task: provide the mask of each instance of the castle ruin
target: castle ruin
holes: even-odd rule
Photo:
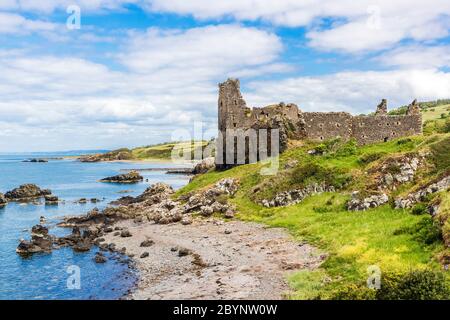
[[[277,129],[277,138],[280,152],[285,151],[289,139],[296,140],[306,139],[321,141],[338,137],[347,140],[354,138],[359,145],[387,141],[405,136],[417,135],[422,133],[422,117],[416,100],[408,107],[406,115],[387,115],[387,103],[385,99],[377,106],[375,114],[354,116],[346,112],[302,112],[297,105],[281,103],[260,108],[249,108],[242,96],[240,90],[240,83],[238,79],[229,79],[219,85],[218,115],[219,137],[222,143],[222,148],[218,148],[219,156],[223,163],[217,163],[218,169],[224,169],[243,162],[237,161],[238,138],[234,138],[233,152],[227,151],[226,131],[245,132],[251,129],[268,132],[263,136],[257,134],[257,150],[263,145],[268,147],[268,156],[272,155],[270,149],[273,129]],[[260,160],[259,156],[255,159],[249,159],[248,152],[252,148],[246,136],[244,149],[246,157],[244,163],[250,163]]]

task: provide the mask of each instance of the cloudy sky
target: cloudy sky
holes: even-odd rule
[[[217,111],[217,84],[229,77],[240,77],[242,90],[250,106],[259,106],[282,101],[297,103],[303,111],[324,111],[343,110],[358,114],[372,111],[381,98],[387,98],[391,107],[409,103],[414,99],[431,100],[450,97],[450,1],[442,0],[216,0],[0,0],[0,152],[71,150],[145,145],[170,140],[174,130],[191,129],[195,121],[204,121],[204,129],[216,128]],[[80,8],[81,22],[77,29],[73,4]]]

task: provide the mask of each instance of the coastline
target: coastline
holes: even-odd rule
[[[289,273],[300,269],[313,270],[320,265],[324,257],[317,249],[307,244],[300,244],[293,240],[286,230],[279,228],[270,228],[258,223],[243,222],[238,220],[226,221],[214,218],[210,219],[196,218],[191,225],[173,224],[162,225],[149,222],[137,222],[130,220],[118,222],[116,226],[130,231],[133,236],[125,238],[111,234],[104,236],[106,244],[114,243],[115,247],[122,248],[133,261],[133,267],[137,269],[138,279],[136,286],[130,289],[124,299],[136,300],[157,299],[278,299],[288,298],[290,289],[286,282],[286,277]],[[148,247],[141,247],[144,240],[153,243]]]

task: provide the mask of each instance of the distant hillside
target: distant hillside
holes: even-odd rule
[[[159,144],[139,147],[133,149],[123,148],[104,153],[93,154],[85,156],[79,158],[80,161],[85,162],[115,161],[131,160],[169,160],[175,147],[180,150],[179,155],[183,157],[183,151],[189,152],[188,158],[192,160],[197,147],[203,149],[208,145],[208,141],[197,142],[195,145],[193,141],[191,142],[167,142]],[[198,144],[202,145],[199,147]]]

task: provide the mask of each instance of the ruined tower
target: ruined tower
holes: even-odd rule
[[[268,146],[268,156],[273,156],[270,146],[272,146],[271,133],[277,131],[277,148],[281,153],[287,148],[288,140],[298,140],[305,139],[321,141],[339,137],[344,140],[355,139],[359,145],[387,141],[398,138],[422,133],[422,116],[416,100],[409,106],[405,115],[388,115],[387,102],[384,98],[376,109],[375,115],[354,116],[346,112],[303,112],[294,104],[279,103],[260,108],[249,108],[241,95],[239,79],[229,79],[219,85],[218,114],[219,133],[218,146],[222,142],[223,149],[217,149],[216,158],[225,162],[215,165],[220,169],[225,169],[237,164],[254,162],[262,159],[260,153],[261,146]],[[247,133],[252,130],[257,132],[256,146],[258,157],[249,157],[252,146],[249,141]],[[245,137],[239,141],[239,137],[233,137],[228,142],[228,146],[233,146],[231,154],[225,152],[227,142],[225,138],[227,131],[243,133]],[[245,149],[245,162],[238,162],[238,148]]]
[[[387,101],[386,99],[382,99],[381,103],[377,106],[376,110],[375,115],[387,115]]]

